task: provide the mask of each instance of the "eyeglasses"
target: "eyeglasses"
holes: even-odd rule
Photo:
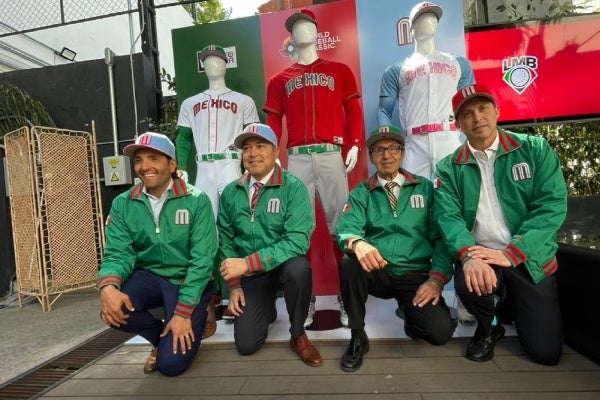
[[[388,151],[390,155],[397,155],[402,150],[404,150],[404,147],[400,145],[391,145],[386,147],[378,146],[374,147],[371,149],[371,153],[378,156],[382,156],[386,150]]]

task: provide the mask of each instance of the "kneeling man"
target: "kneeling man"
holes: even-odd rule
[[[234,323],[234,339],[239,353],[243,355],[254,354],[266,340],[269,324],[274,316],[274,304],[278,290],[283,290],[285,302],[290,321],[290,346],[308,366],[320,366],[322,362],[320,354],[307,338],[304,329],[304,323],[308,312],[312,288],[311,267],[306,257],[312,228],[311,205],[307,190],[302,182],[277,164],[279,150],[276,137],[271,128],[263,124],[250,124],[234,141],[235,146],[241,149],[243,164],[248,173],[225,187],[220,199],[218,219],[220,270],[230,292],[229,311],[236,317]]]
[[[404,328],[407,335],[413,338],[421,338],[434,345],[443,345],[451,338],[456,326],[441,294],[443,286],[450,280],[452,273],[452,260],[439,234],[438,226],[433,221],[433,187],[430,181],[400,168],[404,153],[404,140],[398,128],[391,126],[383,126],[372,132],[366,143],[369,150],[370,160],[377,170],[375,174],[352,190],[337,228],[339,246],[346,252],[340,266],[341,295],[349,317],[349,326],[352,335],[350,343],[341,361],[342,370],[349,372],[356,371],[362,364],[363,355],[369,351],[369,342],[365,330],[365,304],[369,294],[384,299],[394,298],[404,314]]]

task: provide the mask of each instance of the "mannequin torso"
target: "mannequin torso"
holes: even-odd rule
[[[187,171],[190,164],[195,165],[196,177],[194,185],[204,191],[210,197],[215,217],[218,211],[219,194],[228,183],[236,179],[241,175],[240,158],[233,144],[235,137],[242,132],[244,126],[253,123],[260,122],[253,98],[230,89],[225,84],[226,61],[218,56],[209,55],[203,60],[204,69],[208,82],[208,88],[202,92],[188,98],[182,102],[177,124],[179,128],[176,143],[177,158],[180,170]],[[193,147],[197,156],[195,160],[189,160],[189,155]]]
[[[451,104],[451,99],[458,88],[474,82],[471,67],[465,58],[436,50],[434,41],[434,37],[438,27],[438,17],[434,13],[426,12],[414,19],[411,29],[415,42],[414,52],[405,59],[386,68],[382,79],[379,108],[377,118],[379,126],[392,124],[393,110],[397,107],[399,120],[406,137],[406,149],[402,167],[413,173],[432,179],[434,174],[435,163],[448,154],[460,145],[460,134],[455,127]]]

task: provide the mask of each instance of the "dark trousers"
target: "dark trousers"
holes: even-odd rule
[[[200,302],[194,310],[191,317],[192,327],[195,338],[191,350],[187,350],[186,354],[182,354],[180,348],[175,355],[172,349],[172,334],[171,330],[165,337],[160,337],[166,323],[173,317],[179,294],[179,287],[159,276],[143,270],[135,270],[122,286],[121,291],[129,296],[135,311],[131,312],[124,310],[129,316],[127,324],[115,329],[140,335],[150,342],[153,346],[158,348],[157,357],[157,370],[165,375],[174,376],[181,374],[188,368],[199,349],[203,331],[207,316],[207,305],[213,291],[210,283],[202,294]],[[162,307],[164,311],[164,322],[153,315],[149,310],[157,307]]]
[[[238,352],[243,355],[249,355],[254,353],[260,348],[267,338],[268,330],[278,290],[282,290],[291,326],[290,333],[292,338],[296,338],[304,334],[304,322],[307,316],[311,295],[312,284],[311,269],[308,259],[304,256],[300,256],[288,260],[273,270],[241,278],[241,282],[244,293],[246,305],[242,307],[243,313],[234,320],[234,338]]]
[[[412,301],[419,286],[428,279],[428,275],[412,273],[399,276],[389,274],[384,270],[364,271],[354,254],[345,254],[340,265],[340,289],[343,303],[349,318],[349,329],[365,329],[366,302],[369,294],[379,298],[386,299],[394,298],[399,306],[403,309],[405,317],[405,327],[410,325],[411,337],[420,338],[434,345],[441,345],[447,343],[451,338],[455,328],[448,308],[442,296],[436,306],[430,302],[423,307],[413,306]],[[398,318],[390,316],[394,322]]]
[[[475,292],[469,293],[466,288],[462,264],[457,262],[455,266],[455,288],[466,309],[474,316],[478,324],[475,335],[489,335],[491,324],[497,311],[497,307],[503,307],[503,314],[509,314],[514,320],[519,339],[521,345],[534,361],[547,365],[554,365],[558,363],[562,350],[562,328],[557,285],[555,275],[548,276],[538,284],[534,284],[525,266],[521,264],[515,268],[494,267],[498,282],[495,293],[502,294],[501,303],[495,304],[494,294],[485,294],[478,297]]]

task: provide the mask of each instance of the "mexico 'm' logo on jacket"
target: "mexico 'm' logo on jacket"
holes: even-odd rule
[[[532,177],[529,164],[525,162],[520,162],[522,163],[515,164],[511,169],[512,177],[515,182],[528,179],[531,179]]]
[[[186,209],[177,209],[175,213],[175,219],[174,221],[175,225],[189,225],[189,211]]]

